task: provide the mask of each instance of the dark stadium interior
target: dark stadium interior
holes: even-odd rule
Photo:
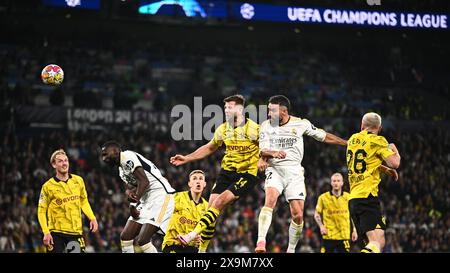
[[[120,252],[120,233],[129,215],[123,181],[99,159],[100,144],[114,138],[128,149],[139,152],[158,166],[176,190],[186,190],[187,174],[196,167],[206,170],[207,196],[220,169],[221,151],[203,160],[180,167],[170,166],[169,157],[177,153],[186,154],[207,141],[173,141],[170,132],[170,111],[177,104],[193,106],[194,96],[201,96],[203,105],[222,104],[223,97],[239,92],[245,96],[249,104],[266,104],[269,96],[281,93],[291,98],[294,114],[307,118],[317,126],[346,138],[360,129],[360,119],[367,111],[377,111],[383,118],[383,135],[396,144],[402,156],[398,183],[384,176],[380,184],[382,207],[388,219],[385,252],[450,252],[450,206],[450,129],[450,40],[449,30],[429,30],[264,23],[158,17],[152,20],[134,13],[139,1],[103,1],[100,12],[43,7],[41,1],[0,1],[0,133],[0,252],[45,252],[36,211],[41,185],[54,173],[47,160],[55,149],[64,148],[69,154],[71,172],[84,176],[92,207],[99,221],[99,233],[86,233],[87,252]],[[317,197],[329,189],[329,178],[333,172],[346,173],[345,149],[319,143],[310,138],[305,138],[305,156],[303,160],[308,197],[305,204],[305,228],[296,252],[320,252],[320,232],[313,217]],[[232,205],[219,220],[216,238],[211,243],[210,252],[252,252],[256,241],[258,213],[264,202],[263,179],[254,192]],[[268,242],[269,252],[283,252],[287,242],[287,229],[290,219],[289,209],[282,199],[276,208]],[[449,1],[405,1],[385,2],[377,9],[439,12],[450,11]],[[45,64],[56,63],[64,69],[66,79],[60,87],[48,87],[40,82],[40,73]],[[89,109],[132,113],[131,122],[106,122],[100,118],[84,119],[75,115],[75,109],[87,115]],[[347,8],[368,8],[359,1],[322,1],[302,1],[306,5]],[[298,1],[276,1],[284,4]]]

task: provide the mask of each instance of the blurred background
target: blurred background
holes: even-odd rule
[[[317,126],[345,138],[358,131],[362,115],[368,111],[378,112],[383,118],[383,135],[397,146],[402,156],[399,182],[384,177],[380,183],[382,207],[388,221],[385,252],[449,252],[450,219],[448,213],[450,201],[450,125],[449,121],[450,81],[449,1],[380,0],[380,5],[364,0],[342,1],[329,0],[303,1],[179,1],[175,4],[164,1],[113,0],[71,1],[59,0],[25,1],[0,0],[0,247],[0,252],[43,252],[42,235],[37,219],[37,204],[42,184],[54,174],[47,160],[55,149],[64,148],[69,155],[71,171],[85,178],[90,201],[99,222],[99,233],[90,234],[85,226],[87,252],[120,252],[120,233],[128,217],[128,205],[124,192],[124,185],[115,172],[99,161],[99,145],[110,139],[116,139],[126,148],[140,153],[155,163],[176,190],[187,190],[187,173],[196,168],[205,169],[208,183],[207,197],[220,169],[223,150],[204,160],[176,168],[169,164],[168,158],[177,153],[186,154],[207,141],[173,141],[170,132],[174,119],[169,116],[174,105],[184,104],[192,107],[195,95],[202,97],[203,108],[209,104],[221,105],[225,96],[241,92],[250,104],[265,104],[270,96],[280,94],[288,95],[293,106],[292,114],[307,118]],[[320,252],[320,232],[313,218],[317,197],[329,189],[330,176],[335,172],[346,174],[344,148],[330,147],[306,137],[303,163],[308,197],[305,204],[305,227],[296,252]],[[216,235],[208,252],[252,252],[256,241],[258,212],[264,203],[263,179],[254,192],[230,206],[219,221]],[[287,245],[290,216],[287,204],[280,198],[268,236],[268,252],[283,252]],[[40,79],[41,68],[50,63],[61,65],[66,75],[63,84],[56,87],[44,85]],[[373,21],[354,24],[342,18],[342,10],[370,11]],[[286,16],[286,7],[306,7],[315,9],[322,19],[321,24],[298,8],[293,23]],[[387,12],[397,20],[376,21]],[[153,241],[159,248],[162,237]]]

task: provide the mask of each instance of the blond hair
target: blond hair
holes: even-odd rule
[[[363,116],[362,121],[363,127],[367,129],[376,129],[380,127],[381,125],[382,120],[380,115],[376,113],[372,112],[368,112],[370,113],[367,113]]]
[[[204,171],[197,169],[198,170],[194,170],[190,172],[189,177],[190,179],[192,175],[199,173],[204,175],[205,177],[205,175]]]
[[[50,159],[50,164],[53,164],[55,162],[57,154],[58,155],[65,155],[67,156],[66,152],[62,149],[57,149],[59,150],[54,151],[51,156]]]
[[[343,180],[344,180],[343,175],[341,173],[338,172],[334,173],[331,177],[331,178],[336,176],[340,176],[342,179]]]

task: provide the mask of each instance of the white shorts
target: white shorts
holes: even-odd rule
[[[137,210],[141,212],[138,219],[136,219],[131,216],[128,219],[136,222],[140,224],[150,224],[160,228],[161,231],[165,234],[167,230],[169,223],[173,213],[174,207],[174,199],[173,194],[168,194],[163,190],[150,191],[145,198],[145,201],[143,201],[138,205]]]
[[[267,167],[265,175],[266,173],[265,190],[269,187],[274,187],[281,195],[284,191],[284,194],[286,201],[295,200],[306,200],[306,192],[304,180],[304,168],[296,166],[285,166],[283,167]]]

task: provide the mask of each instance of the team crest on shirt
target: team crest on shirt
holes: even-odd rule
[[[291,134],[296,135],[297,135],[297,131],[294,127],[291,131]]]
[[[127,171],[131,171],[133,169],[134,165],[133,161],[132,160],[128,160],[125,164],[124,169]]]

